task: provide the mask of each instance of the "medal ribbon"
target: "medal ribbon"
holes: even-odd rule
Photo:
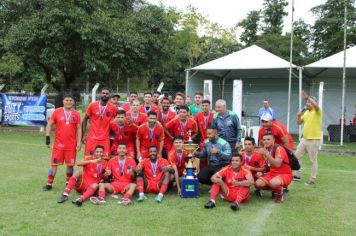
[[[186,120],[185,122],[181,122],[180,120],[180,128],[181,136],[184,137],[185,129],[186,131],[186,126],[188,121]]]
[[[182,166],[181,165],[183,154],[183,152],[179,154],[180,153],[176,152],[176,155],[178,159],[178,167]]]
[[[120,171],[121,177],[124,173],[124,168],[126,160],[126,157],[124,160],[120,160],[118,157],[118,163]]]
[[[97,163],[97,173],[98,177],[101,176],[102,172],[102,164],[98,165]]]
[[[154,136],[154,132],[156,127],[156,124],[152,129],[148,127],[149,135],[149,139],[151,143]]]
[[[68,116],[67,117],[67,113],[63,107],[63,111],[65,116],[66,124],[69,124],[70,118],[72,114],[72,111],[70,111]]]
[[[167,115],[164,115],[163,111],[162,113],[162,120],[161,118],[162,123],[165,123],[163,124],[167,123],[167,119],[168,119],[169,112],[167,112]]]
[[[204,115],[204,128],[207,129],[208,125],[208,123],[210,114],[209,112],[207,116]]]
[[[152,164],[154,163],[150,162],[152,173],[153,173],[153,177],[157,177],[156,176],[157,169],[158,161],[157,159],[156,163]]]
[[[123,138],[122,134],[122,130],[123,126],[122,128],[119,124],[118,126],[118,129],[119,133],[118,138],[119,136],[119,141],[122,141],[122,136]]]
[[[104,106],[104,109],[102,109],[102,107],[99,101],[99,110],[100,118],[103,119],[105,112],[107,108],[107,105]]]

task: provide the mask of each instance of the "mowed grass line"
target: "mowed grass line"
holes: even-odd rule
[[[356,205],[354,198],[356,191],[355,181],[356,175],[356,158],[344,156],[320,156],[318,183],[311,187],[305,186],[303,182],[294,182],[284,204],[278,205],[273,203],[268,192],[264,192],[264,199],[257,199],[254,195],[236,214],[230,210],[228,203],[218,200],[216,209],[207,210],[202,207],[209,198],[208,186],[201,186],[201,197],[197,199],[181,199],[176,196],[174,191],[169,191],[162,204],[154,203],[154,195],[149,195],[148,201],[143,203],[135,202],[134,206],[126,207],[118,206],[115,200],[108,196],[108,203],[104,206],[95,206],[86,201],[81,208],[72,205],[69,201],[62,205],[55,203],[64,189],[64,168],[60,168],[55,183],[53,191],[44,193],[40,189],[45,183],[49,163],[50,149],[45,147],[43,134],[37,134],[0,132],[0,154],[2,171],[0,173],[0,203],[0,235],[103,235],[206,235],[353,235],[356,230],[356,217],[355,213]],[[308,177],[310,169],[309,161],[304,157],[305,172],[303,176],[305,181]],[[75,199],[77,195],[74,191],[70,199]]]

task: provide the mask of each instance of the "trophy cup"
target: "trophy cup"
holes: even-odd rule
[[[193,163],[192,158],[193,158],[193,154],[192,154],[199,146],[198,144],[194,144],[191,138],[191,130],[189,130],[188,133],[189,137],[188,141],[184,144],[184,150],[188,152],[188,160],[186,164],[186,167],[183,173],[183,177],[181,183],[181,197],[186,198],[191,198],[198,197],[199,190],[198,192],[198,190],[199,182],[197,178],[197,169],[196,162]]]

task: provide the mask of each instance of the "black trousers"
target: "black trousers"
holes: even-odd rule
[[[201,170],[200,171],[197,177],[198,177],[199,182],[203,184],[212,185],[211,178],[211,177],[223,167],[223,165],[209,165],[207,166]]]

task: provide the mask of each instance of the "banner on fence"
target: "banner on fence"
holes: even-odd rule
[[[6,94],[2,94],[2,120],[3,124],[17,125],[38,126],[45,126],[47,121],[46,118],[46,109],[47,97],[46,95],[38,96],[22,95]]]

